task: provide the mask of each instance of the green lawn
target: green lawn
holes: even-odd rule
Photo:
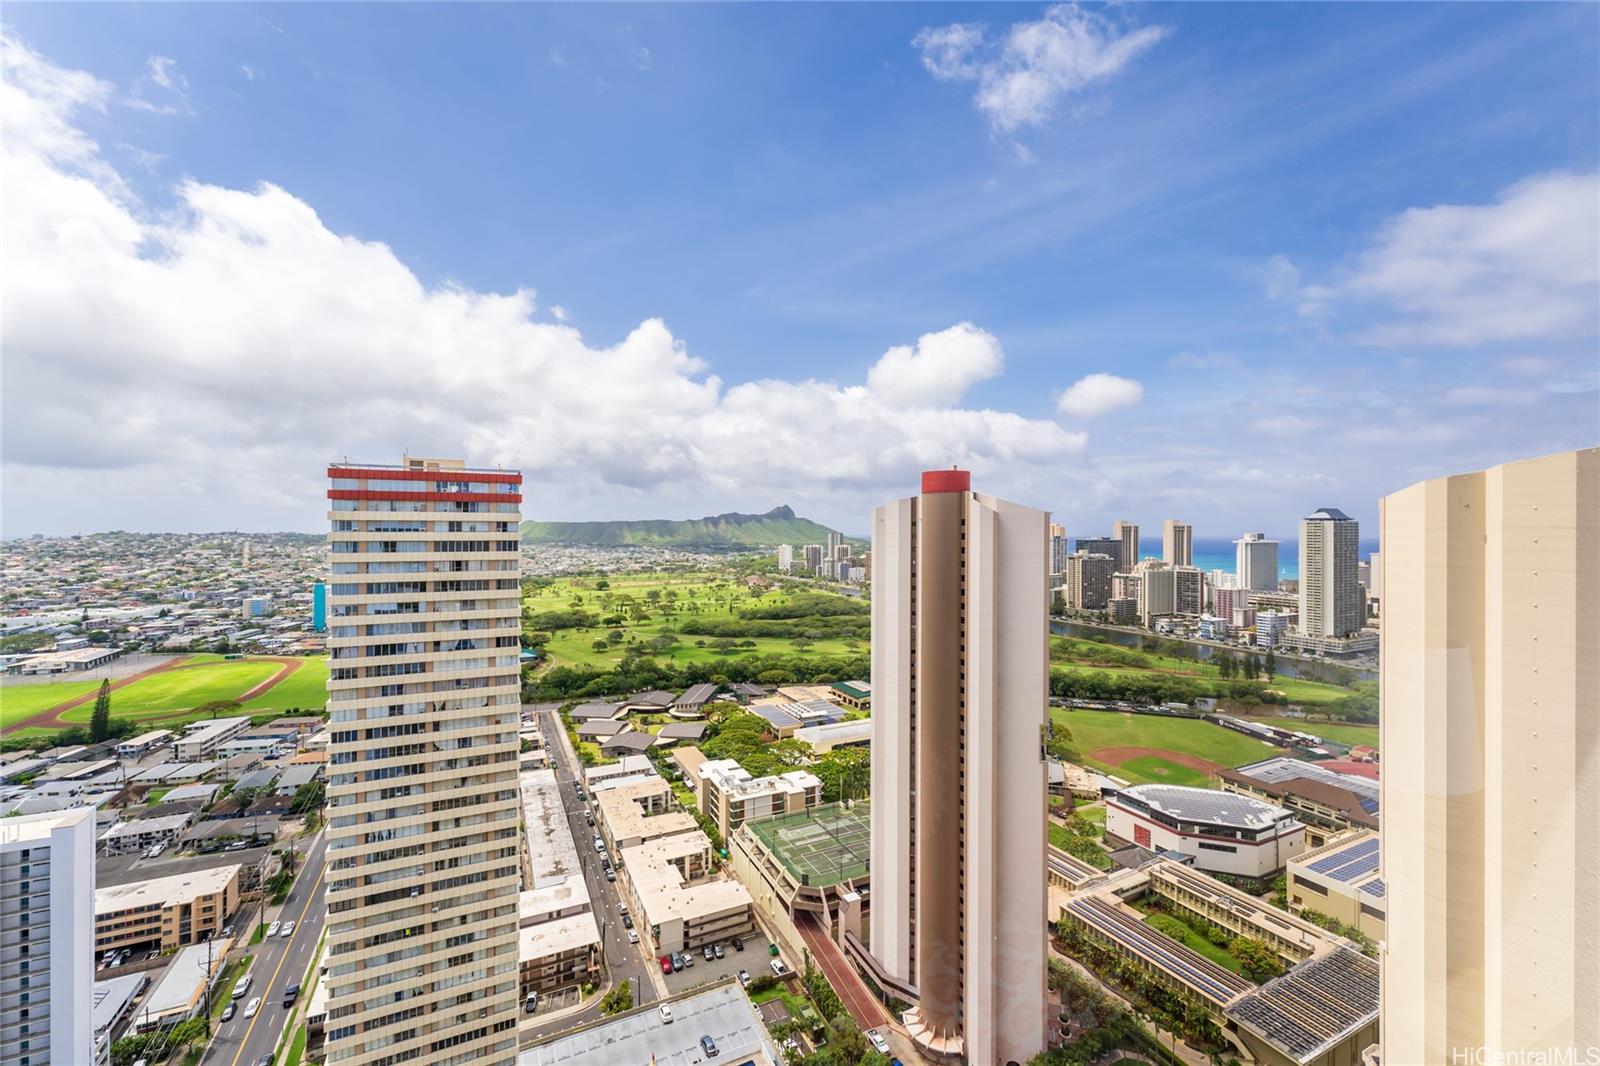
[[[66,700],[94,692],[99,686],[99,681],[72,681],[17,684],[0,684],[0,723],[8,723],[37,713]]]
[[[732,575],[707,572],[608,575],[608,589],[596,589],[597,578],[566,578],[525,595],[522,606],[535,613],[581,609],[603,618],[622,611],[629,596],[649,617],[637,621],[630,617],[621,625],[555,630],[544,650],[551,665],[588,666],[610,669],[622,661],[624,648],[631,642],[646,642],[689,619],[737,618],[741,609],[757,605],[770,606],[787,602],[796,592],[813,593],[827,590],[809,587],[793,587],[785,583],[757,597]],[[652,656],[665,664],[684,665],[697,662],[713,662],[750,655],[789,655],[842,656],[867,654],[867,640],[856,641],[854,648],[843,639],[823,639],[805,647],[797,647],[792,639],[750,638],[755,647],[740,647],[725,655],[695,643],[704,640],[708,646],[715,638],[683,634],[671,652]],[[624,633],[623,641],[599,651],[593,646],[614,628]]]
[[[1161,783],[1192,787],[1206,787],[1210,781],[1210,775],[1159,757],[1147,756],[1122,762],[1120,776]]]
[[[320,713],[326,705],[329,670],[327,659],[320,655],[306,658],[298,670],[266,693],[244,704],[244,711],[255,713],[274,710],[287,710],[295,708],[312,713]]]
[[[1213,944],[1176,915],[1169,915],[1183,923],[1186,932],[1182,943],[1196,952],[1237,974],[1243,974],[1242,964],[1222,947]],[[1148,913],[1143,920],[1148,924],[1155,924],[1150,920],[1156,915]]]
[[[1271,717],[1259,719],[1250,719],[1283,728],[1311,733],[1332,740],[1351,745],[1366,745],[1376,748],[1379,744],[1379,726],[1373,725],[1342,723],[1329,723],[1289,718]]]
[[[1157,673],[1187,677],[1202,681],[1221,681],[1220,668],[1209,661],[1152,652],[1072,638],[1051,637],[1051,669],[1080,674],[1099,671],[1111,676]],[[1265,684],[1268,689],[1282,692],[1291,702],[1308,705],[1328,703],[1351,694],[1351,690],[1335,685],[1280,676]]]
[[[279,668],[278,664],[268,661],[215,659],[195,665],[185,665],[140,680],[111,693],[112,717],[139,720],[161,719],[209,702],[233,699],[273,675]],[[63,718],[72,723],[87,724],[92,717],[93,705],[91,701],[64,713]]]
[[[1202,720],[1086,710],[1051,709],[1053,723],[1070,731],[1073,760],[1139,783],[1158,782],[1176,783],[1171,770],[1195,771],[1168,762],[1168,774],[1156,774],[1157,762],[1146,763],[1152,756],[1137,757],[1119,767],[1090,757],[1090,752],[1113,747],[1145,747],[1192,755],[1228,767],[1264,759],[1283,750]]]

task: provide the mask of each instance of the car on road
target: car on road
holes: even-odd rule
[[[747,970],[741,968],[738,972],[738,979],[741,986],[747,988],[751,982],[751,978]]]
[[[744,950],[744,944],[742,938],[736,935],[731,938],[731,942],[735,950],[741,952]]]
[[[264,1055],[256,1062],[255,1066],[272,1066],[273,1060],[273,1056],[269,1053],[268,1055]]]
[[[866,1030],[865,1034],[868,1040],[877,1052],[883,1055],[888,1055],[890,1052],[890,1047],[886,1039],[876,1028]]]
[[[270,939],[279,935],[282,927],[282,923],[278,921],[274,921],[270,925],[265,935],[265,937]]]
[[[232,1002],[228,1002],[225,1006],[220,1016],[220,1022],[225,1023],[232,1019],[236,1011],[236,1004]]]
[[[707,944],[708,945],[703,945],[701,953],[704,960],[709,962],[714,960],[716,956],[711,945]]]
[[[605,871],[605,878],[608,883],[614,883],[616,879],[615,873],[612,869],[608,868]]]
[[[669,974],[674,972],[673,958],[668,955],[663,955],[658,960],[663,974]]]
[[[638,944],[640,941],[639,935],[636,930],[630,928],[628,931],[628,939],[631,944]]]
[[[242,998],[247,995],[253,983],[253,975],[249,974],[245,974],[238,979],[232,991],[231,998],[237,1000]]]
[[[299,983],[293,983],[285,988],[283,995],[283,999],[282,1004],[284,1008],[288,1008],[292,1006],[298,997],[301,987]]]
[[[262,1001],[262,997],[254,997],[249,1001],[244,1010],[243,1014],[243,1018],[248,1019],[255,1017],[260,1007]]]
[[[291,938],[296,927],[296,922],[292,920],[284,923],[280,936],[285,939]]]
[[[714,955],[716,959],[723,959],[725,956],[725,950],[720,942],[713,945]]]
[[[668,1004],[663,1003],[658,1006],[658,1013],[663,1023],[668,1024],[672,1023],[673,1019],[673,1014],[671,1008]]]
[[[703,1034],[699,1040],[700,1046],[707,1057],[714,1057],[718,1055],[718,1050],[712,1037],[708,1034]]]
[[[597,853],[605,853],[605,845],[604,841],[601,837],[597,836],[593,839],[594,848]]]
[[[634,923],[631,915],[625,914],[622,917],[623,927],[630,930],[634,928]]]

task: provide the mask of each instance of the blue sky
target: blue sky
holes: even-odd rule
[[[6,209],[7,243],[39,253],[29,270],[6,270],[4,534],[108,528],[309,528],[319,526],[318,475],[324,458],[441,451],[527,469],[530,517],[680,517],[783,503],[853,531],[921,465],[971,464],[982,487],[1059,512],[1073,535],[1103,531],[1114,517],[1190,519],[1201,536],[1293,531],[1298,515],[1333,504],[1375,526],[1377,496],[1417,479],[1600,441],[1595,213],[1600,147],[1600,8],[1593,5],[1127,5],[903,5],[10,6],[5,15],[8,92],[25,93],[41,117],[6,155],[8,185],[39,190]],[[90,248],[63,238],[62,221],[105,209],[114,238]],[[86,180],[107,198],[90,208],[73,198]],[[67,93],[52,90],[59,72],[83,72]]]

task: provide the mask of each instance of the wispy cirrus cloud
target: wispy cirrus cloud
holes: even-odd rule
[[[145,74],[135,81],[129,96],[123,101],[131,108],[164,115],[193,115],[189,82],[173,58],[154,54],[148,58]]]

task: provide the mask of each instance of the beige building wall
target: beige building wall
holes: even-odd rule
[[[1172,566],[1193,566],[1193,525],[1168,518],[1163,525],[1163,560]]]
[[[1124,520],[1113,522],[1112,537],[1120,541],[1122,554],[1121,566],[1122,572],[1132,572],[1140,561],[1140,532],[1137,524]]]
[[[1486,471],[1422,482],[1385,498],[1381,503],[1382,579],[1385,595],[1382,655],[1382,868],[1389,895],[1381,1027],[1384,1063],[1449,1062],[1452,1050],[1485,1047],[1496,1053],[1600,1046],[1600,819],[1600,569],[1600,449],[1587,449],[1502,465]]]
[[[873,600],[873,728],[872,951],[887,973],[918,988],[918,1003],[906,1019],[913,1039],[934,1056],[962,1057],[973,1063],[1025,1061],[1045,1046],[1045,765],[1040,744],[1047,696],[1047,624],[1049,601],[1048,514],[971,492],[965,472],[941,471],[925,476],[923,495],[885,505],[875,512],[873,553],[879,564]]]

